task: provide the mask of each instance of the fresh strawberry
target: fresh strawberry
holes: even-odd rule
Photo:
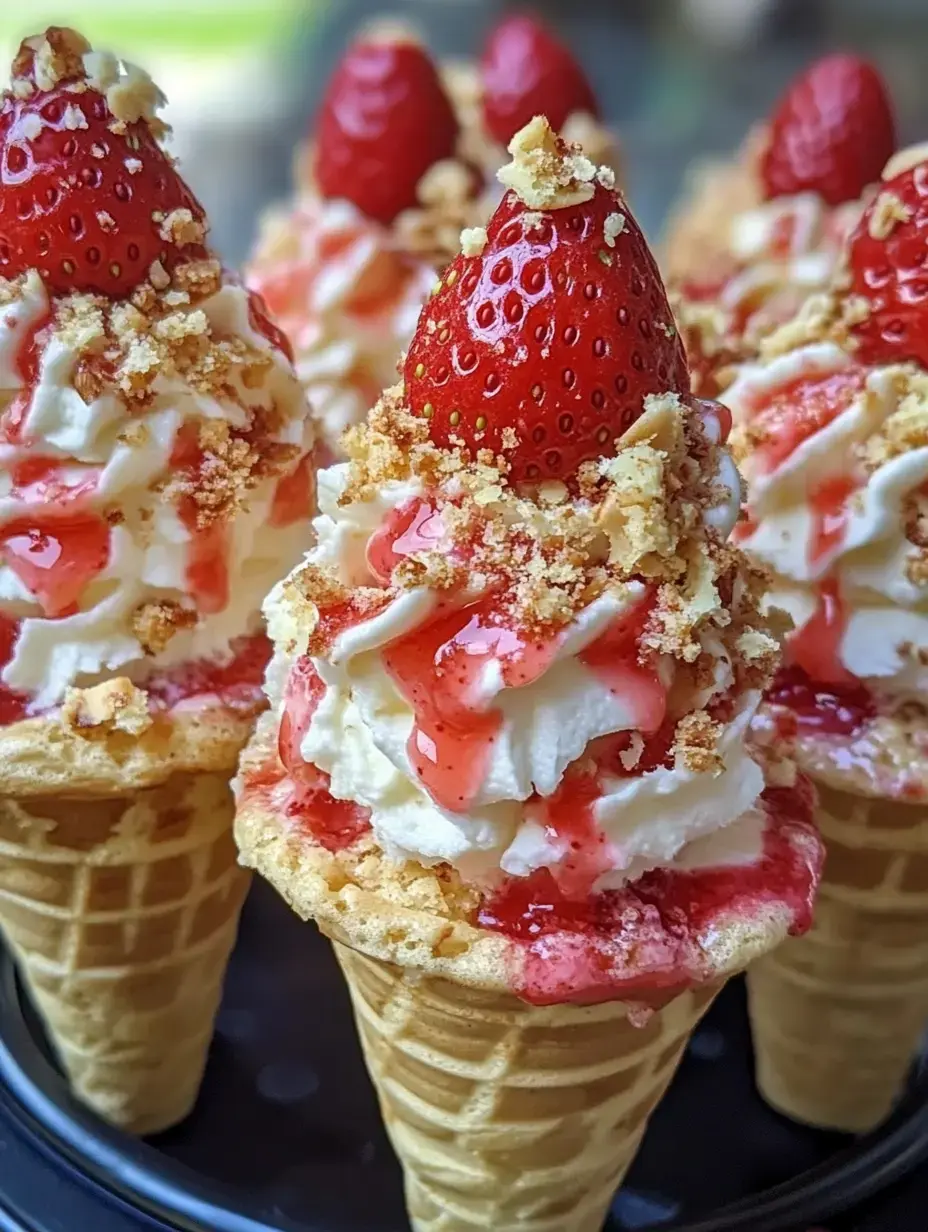
[[[851,293],[864,298],[869,303],[870,315],[852,330],[859,343],[858,355],[862,362],[875,364],[913,360],[928,369],[928,162],[923,162],[902,172],[881,186],[880,194],[865,212],[849,242],[849,260],[851,271]],[[873,218],[893,198],[896,211],[908,213],[906,220],[891,218],[886,228]]]
[[[536,18],[528,14],[514,14],[498,24],[487,39],[480,61],[484,122],[491,135],[503,145],[536,115],[544,114],[555,131],[559,131],[570,114],[584,112],[598,117],[600,113],[593,91],[582,69],[569,50]]]
[[[873,65],[855,55],[840,53],[821,58],[795,80],[781,100],[770,123],[769,141],[761,160],[760,173],[768,199],[808,191],[817,192],[828,204],[837,205],[858,198],[867,185],[876,182],[896,147],[893,112],[883,80]]]
[[[438,291],[424,308],[405,362],[405,379],[412,412],[428,419],[432,441],[445,448],[459,442],[472,450],[488,449],[508,457],[512,482],[570,477],[581,463],[610,453],[613,441],[642,413],[645,395],[690,390],[685,355],[653,256],[621,195],[597,183],[591,201],[540,213],[529,210],[514,192],[508,192],[489,223],[487,244],[480,256],[459,255],[447,270]],[[519,442],[514,448],[507,429],[514,430]]]
[[[179,176],[144,120],[118,125],[103,95],[90,88],[79,93],[59,83],[53,90],[37,90],[25,99],[6,93],[0,107],[0,275],[12,279],[32,268],[37,269],[52,292],[84,291],[121,299],[148,276],[151,265],[158,259],[169,273],[179,262],[205,256],[201,232],[196,225],[165,239],[162,234],[163,220],[177,210],[189,211],[194,224],[205,225],[203,209]]]
[[[404,209],[416,204],[416,186],[433,163],[454,155],[458,132],[457,120],[434,65],[423,47],[410,41],[359,41],[349,49],[327,87],[318,124],[314,172],[322,196],[348,199],[370,218],[388,224]]]

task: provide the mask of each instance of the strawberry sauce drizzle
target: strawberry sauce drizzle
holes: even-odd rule
[[[231,646],[231,657],[224,661],[208,660],[193,660],[162,671],[144,681],[142,686],[148,694],[151,708],[155,710],[170,710],[184,703],[214,697],[223,708],[245,714],[256,714],[266,705],[262,685],[273,647],[264,632],[236,639]]]
[[[762,433],[762,443],[758,448],[758,459],[766,472],[774,471],[786,461],[800,445],[827,426],[848,407],[863,387],[866,375],[865,369],[854,367],[824,374],[799,377],[755,398],[747,408],[755,431]]]
[[[337,852],[350,846],[369,829],[369,810],[350,801],[339,800],[331,795],[329,775],[304,760],[300,747],[326,688],[307,655],[296,662],[288,679],[278,739],[278,751],[280,762],[289,780],[291,795],[286,807],[286,814],[326,850]],[[275,775],[267,767],[246,779],[247,788],[272,787],[284,777],[283,773]]]
[[[567,894],[546,869],[525,878],[510,878],[485,901],[478,914],[478,923],[511,939],[517,948],[513,971],[514,990],[523,999],[538,1006],[568,1002],[591,1004],[615,998],[659,1006],[685,988],[713,977],[703,949],[703,941],[729,920],[756,917],[771,907],[781,906],[789,913],[791,934],[806,932],[811,923],[814,896],[824,854],[812,820],[814,794],[808,781],[801,778],[794,789],[768,789],[762,798],[767,817],[762,856],[752,863],[690,871],[657,869],[621,889],[576,897]]]
[[[415,498],[392,510],[382,524],[369,539],[366,552],[368,566],[375,579],[384,584],[388,584],[394,567],[407,557],[421,551],[433,551],[444,534],[444,525],[440,513],[429,501]]]
[[[416,715],[406,751],[418,777],[438,805],[453,812],[465,812],[479,789],[492,748],[502,724],[501,711],[483,704],[480,687],[488,668],[495,663],[505,688],[519,688],[534,682],[548,669],[556,651],[556,639],[530,638],[500,622],[498,596],[492,594],[472,604],[450,609],[441,603],[429,622],[388,644],[381,653],[385,668]]]
[[[50,310],[33,321],[23,335],[15,359],[17,371],[22,381],[22,386],[0,420],[0,437],[10,443],[19,443],[22,438],[22,428],[30,407],[38,380],[45,339],[40,335],[52,321],[52,314]]]
[[[110,528],[102,518],[90,513],[63,516],[52,511],[45,517],[24,517],[0,526],[0,557],[33,595],[48,618],[60,618],[73,614],[86,587],[108,564],[110,544]]]
[[[808,547],[809,564],[815,564],[838,550],[844,541],[849,517],[848,501],[859,488],[859,481],[851,476],[840,476],[824,481],[808,497],[813,517],[813,524]]]
[[[645,734],[655,732],[663,721],[666,708],[666,691],[654,665],[640,663],[640,642],[654,607],[655,597],[650,591],[637,603],[619,616],[601,636],[578,655],[578,659],[598,676],[611,693],[630,704],[635,715],[635,728]]]

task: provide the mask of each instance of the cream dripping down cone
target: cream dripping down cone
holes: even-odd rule
[[[202,208],[162,148],[161,93],[144,71],[92,48],[76,31],[55,27],[22,43],[0,102],[0,158],[17,176],[0,183],[0,928],[76,1094],[103,1117],[138,1134],[164,1129],[186,1115],[196,1097],[248,876],[235,862],[230,783],[239,754],[263,706],[261,685],[270,647],[260,627],[260,602],[308,546],[313,499],[309,411],[284,338],[256,295],[246,290],[210,251]]]

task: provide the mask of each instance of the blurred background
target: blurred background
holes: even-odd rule
[[[731,150],[755,118],[763,115],[793,71],[822,51],[839,47],[861,50],[877,61],[893,86],[903,141],[928,138],[928,2],[924,0],[540,0],[510,4],[502,0],[399,0],[385,4],[367,0],[28,0],[24,3],[0,3],[0,52],[7,63],[22,37],[51,23],[75,25],[93,41],[145,66],[167,94],[176,155],[212,217],[214,240],[230,263],[241,262],[249,248],[259,210],[288,190],[293,145],[307,128],[329,71],[353,29],[377,14],[396,14],[418,25],[437,54],[457,58],[475,53],[488,26],[507,8],[535,8],[557,27],[584,63],[610,121],[620,129],[626,151],[630,194],[642,223],[654,237],[680,185],[685,166],[696,156]]]

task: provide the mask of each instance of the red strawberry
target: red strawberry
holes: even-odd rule
[[[412,412],[429,420],[431,440],[446,448],[460,441],[471,450],[489,449],[510,459],[512,482],[570,477],[581,463],[609,453],[613,442],[642,412],[645,395],[670,391],[689,393],[686,358],[653,256],[621,196],[597,183],[591,201],[540,213],[530,210],[513,191],[506,194],[489,224],[487,244],[480,256],[459,255],[443,276],[440,289],[424,308],[405,363],[405,379]],[[512,449],[504,429],[514,429],[519,443]]]
[[[436,161],[453,156],[458,135],[458,122],[432,61],[422,47],[413,42],[359,41],[349,49],[327,87],[318,124],[314,173],[320,191],[325,198],[347,198],[370,218],[389,224],[404,209],[416,204],[416,187],[423,175]]]
[[[762,157],[760,171],[768,199],[813,190],[832,206],[858,198],[867,185],[876,182],[896,147],[893,111],[881,76],[871,64],[855,55],[840,53],[821,58],[796,79],[781,100],[771,120],[769,143]]]
[[[103,95],[91,88],[77,93],[60,83],[50,91],[36,90],[25,100],[6,93],[0,107],[0,275],[11,279],[34,267],[52,292],[90,291],[119,299],[147,277],[151,264],[158,259],[169,273],[179,262],[207,255],[196,226],[169,239],[161,237],[162,220],[176,210],[188,210],[196,224],[206,225],[202,207],[183,182],[144,121],[117,125]],[[22,77],[23,52],[15,63]]]
[[[869,301],[870,315],[853,330],[859,342],[858,356],[865,363],[881,363],[914,360],[928,369],[928,161],[902,172],[882,186],[881,193],[868,208],[849,241],[849,259],[852,279],[850,292]],[[888,194],[897,199],[908,213],[908,220],[893,220],[889,231],[873,222],[875,213],[884,207]]]
[[[536,115],[544,114],[555,131],[560,131],[569,115],[582,111],[598,117],[600,113],[593,91],[582,69],[569,50],[536,18],[527,14],[514,14],[494,27],[485,45],[480,63],[483,97],[484,122],[491,135],[503,145]]]

